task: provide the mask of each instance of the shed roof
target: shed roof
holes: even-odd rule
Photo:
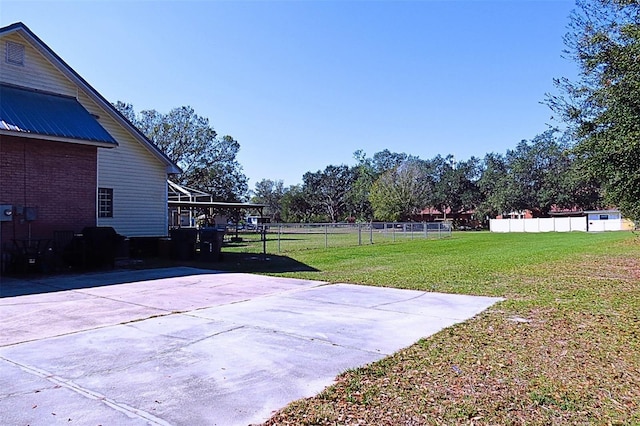
[[[0,84],[0,131],[14,133],[18,136],[41,137],[52,137],[58,140],[96,145],[104,147],[117,147],[117,142],[102,126],[75,98],[71,97]]]

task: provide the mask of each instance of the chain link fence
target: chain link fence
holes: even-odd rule
[[[452,232],[451,224],[446,222],[435,222],[431,223],[419,222],[390,223],[375,222],[354,224],[340,223],[273,223],[259,226],[253,229],[228,228],[225,247],[235,251],[277,254],[300,250],[354,246],[371,244],[383,242],[397,242],[418,239],[438,239],[450,237]]]

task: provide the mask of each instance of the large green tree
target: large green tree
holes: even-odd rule
[[[263,179],[256,183],[251,200],[252,202],[266,205],[264,213],[266,216],[270,217],[273,222],[280,222],[282,219],[282,200],[285,194],[284,182],[281,180],[274,181],[269,179]]]
[[[354,181],[349,193],[350,202],[351,216],[357,220],[364,221],[370,221],[373,217],[373,210],[369,198],[372,186],[376,179],[377,175],[374,169],[372,160],[366,157],[365,151],[359,150],[354,153],[354,157],[358,164],[351,169],[354,176]]]
[[[562,138],[557,137],[558,132],[553,128],[528,141],[523,139],[513,150],[508,150],[505,156],[491,153],[487,155],[482,166],[482,175],[477,183],[480,193],[479,214],[483,217],[517,211],[530,210],[536,216],[546,216],[553,208],[570,209],[592,209],[600,206],[600,196],[599,187],[581,172],[575,153],[570,148],[569,143]]]
[[[481,165],[482,169],[477,185],[480,194],[479,198],[480,202],[477,209],[477,217],[486,224],[488,220],[504,213],[506,209],[506,201],[509,195],[508,178],[508,166],[504,155],[496,153],[487,153],[484,158]]]
[[[578,64],[580,72],[578,78],[573,80],[565,78],[555,81],[563,94],[548,97],[548,105],[565,119],[578,142],[576,152],[583,171],[602,185],[607,202],[619,207],[626,216],[640,223],[640,2],[633,0],[580,0],[570,19],[570,30],[565,39],[568,55]]]
[[[303,191],[308,202],[319,219],[324,215],[329,222],[337,222],[346,219],[350,214],[350,192],[355,180],[355,175],[352,169],[345,165],[329,165],[322,171],[313,172],[308,172],[303,175]]]
[[[302,185],[292,185],[286,189],[281,200],[282,216],[283,222],[311,222],[314,217],[314,212],[311,205],[306,198]]]
[[[428,162],[431,173],[433,184],[433,190],[429,199],[429,205],[436,208],[446,216],[447,212],[455,214],[475,209],[480,202],[480,192],[476,183],[480,177],[480,160],[474,157],[466,161],[456,162],[452,154],[445,157],[438,155]]]
[[[374,211],[371,201],[371,192],[376,181],[385,173],[391,174],[405,163],[412,161],[419,161],[419,157],[404,153],[391,152],[388,148],[375,153],[370,159],[363,150],[357,150],[354,154],[357,163],[352,170],[355,179],[349,194],[350,198],[350,208],[353,216],[358,220],[372,220],[374,216]]]
[[[381,174],[371,188],[370,199],[376,219],[384,221],[401,221],[408,220],[414,215],[418,213],[427,205],[430,194],[433,189],[425,162],[417,159],[412,159],[403,162],[397,166]]]
[[[183,173],[181,179],[186,185],[200,189],[213,195],[217,201],[233,202],[243,201],[247,199],[248,181],[246,177],[242,172],[242,168],[236,159],[237,154],[240,146],[238,142],[230,136],[226,135],[221,138],[216,139],[213,155],[208,156],[200,160],[190,173]]]
[[[220,137],[210,124],[207,118],[199,116],[191,107],[186,106],[172,109],[167,115],[154,110],[146,110],[136,113],[132,105],[118,101],[114,106],[148,138],[166,153],[168,157],[182,168],[183,172],[178,178],[180,183],[211,193],[217,201],[240,201],[246,198],[248,187],[247,180],[236,158],[241,145],[232,137],[227,135]]]
[[[387,149],[383,150],[375,153],[371,160],[371,164],[375,173],[379,175],[387,171],[392,170],[397,168],[407,161],[416,159],[418,158],[404,153],[400,153],[392,152]]]
[[[535,216],[547,216],[553,206],[566,207],[570,204],[564,195],[563,178],[570,168],[568,158],[565,154],[566,148],[560,145],[554,137],[554,131],[547,131],[531,140],[532,141],[522,140],[514,150],[508,150],[506,156],[508,168],[508,176],[506,196],[504,206],[506,211],[514,211],[531,210]]]

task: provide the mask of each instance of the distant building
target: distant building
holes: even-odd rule
[[[456,229],[479,229],[482,225],[481,221],[477,220],[475,210],[469,210],[461,212],[453,212],[448,207],[444,212],[432,207],[426,207],[417,214],[412,216],[411,220],[419,222],[451,222]]]

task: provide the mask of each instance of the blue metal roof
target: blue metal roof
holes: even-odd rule
[[[110,144],[116,146],[117,142],[85,108],[74,97],[46,93],[7,85],[0,85],[0,130],[23,133],[72,139],[103,144]]]

